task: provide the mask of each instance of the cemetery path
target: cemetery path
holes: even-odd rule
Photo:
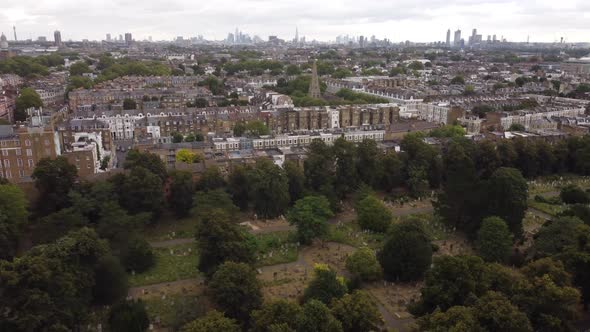
[[[128,296],[134,298],[138,298],[158,294],[158,295],[163,294],[169,293],[173,294],[178,291],[171,291],[179,289],[193,287],[196,285],[203,285],[205,279],[202,277],[196,277],[198,278],[193,278],[160,283],[143,286],[133,287],[129,288],[128,292]]]
[[[537,216],[545,220],[552,220],[553,216],[539,210],[530,207],[526,210],[529,212],[536,216]]]

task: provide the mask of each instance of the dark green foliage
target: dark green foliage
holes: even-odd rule
[[[359,201],[356,207],[357,209],[358,222],[362,229],[365,229],[377,232],[385,232],[389,227],[393,218],[392,213],[386,205],[379,199],[372,195],[370,195]]]
[[[373,250],[367,247],[361,247],[346,259],[346,269],[362,281],[375,281],[381,279],[383,272],[376,255]]]
[[[389,101],[385,98],[378,97],[363,93],[356,92],[350,89],[342,88],[335,95],[347,101],[351,104],[370,104],[389,103]]]
[[[582,190],[582,189],[575,185],[569,185],[561,189],[560,193],[560,197],[563,202],[567,204],[587,204],[590,202],[590,198],[587,193]]]
[[[289,189],[289,196],[292,204],[293,203],[301,198],[303,198],[305,190],[305,176],[303,170],[299,165],[292,161],[286,161],[283,165],[288,181]]]
[[[210,310],[206,315],[187,324],[182,327],[181,332],[239,332],[241,331],[240,327],[237,322],[233,319],[225,317],[223,313],[215,310]]]
[[[357,290],[351,294],[345,294],[342,298],[333,300],[331,306],[333,315],[342,323],[343,332],[362,332],[379,331],[381,328],[384,322],[377,306],[370,294],[364,291]]]
[[[590,227],[577,218],[569,217],[563,217],[546,224],[539,230],[535,237],[535,243],[534,247],[537,257],[543,257],[558,254],[569,248],[575,248],[577,245],[579,240],[589,236],[590,234]]]
[[[145,306],[141,300],[134,300],[130,301],[122,301],[118,303],[111,308],[108,320],[110,331],[115,332],[142,332],[147,330],[149,326],[149,318],[146,311]]]
[[[489,217],[484,219],[478,232],[477,243],[478,254],[486,261],[491,262],[506,262],[511,252],[512,246],[512,235],[506,224],[502,219],[495,217]]]
[[[237,165],[230,174],[228,180],[228,189],[231,194],[232,199],[235,205],[239,207],[243,211],[247,209],[249,204],[249,195],[250,187],[249,189],[250,177],[249,179],[251,168],[246,165]],[[284,168],[287,170],[287,167]]]
[[[276,325],[283,324],[288,328],[293,330],[297,328],[297,321],[302,312],[302,308],[296,303],[283,300],[277,300],[272,302],[263,304],[261,308],[252,312],[250,321],[251,327],[250,332],[271,332],[271,326]]]
[[[256,272],[247,264],[228,261],[220,266],[213,275],[209,284],[212,300],[230,317],[242,322],[247,322],[251,311],[259,308],[262,304],[262,296],[260,283],[256,277]]]
[[[22,190],[15,186],[7,184],[0,184],[0,259],[10,260],[15,255],[19,240],[21,237],[27,222],[28,213],[27,209],[28,203]]]
[[[341,137],[334,142],[332,149],[336,164],[334,184],[334,188],[339,198],[344,198],[349,193],[354,191],[358,185],[359,181],[359,175],[356,167],[357,149],[353,143],[348,141]]]
[[[132,169],[136,167],[142,167],[146,169],[160,177],[162,181],[165,181],[168,176],[165,164],[157,154],[146,152],[141,152],[137,149],[133,149],[128,152],[125,160],[124,167],[126,169]]]
[[[108,305],[120,300],[124,299],[127,295],[128,288],[127,275],[124,269],[118,259],[112,256],[105,256],[100,260],[95,268],[95,284],[92,290],[95,304]]]
[[[196,192],[193,199],[193,207],[191,210],[191,215],[200,220],[210,214],[214,209],[219,209],[225,212],[230,220],[237,218],[239,210],[233,203],[231,196],[228,193],[221,189],[215,189],[217,190],[201,191]]]
[[[432,260],[432,248],[431,241],[421,225],[421,221],[414,219],[394,224],[389,232],[383,248],[378,255],[379,261],[383,269],[385,277],[389,280],[411,281],[420,279],[429,268]]]
[[[269,160],[265,159],[258,159],[251,173],[251,188],[250,195],[254,209],[258,216],[264,218],[275,218],[283,214],[286,210],[290,201],[288,179],[284,170]]]
[[[326,265],[316,264],[314,271],[314,276],[303,293],[303,301],[306,302],[313,300],[317,300],[325,304],[329,304],[334,299],[340,298],[346,294],[348,290],[345,282],[343,278],[337,276],[336,272],[331,269]]]
[[[25,111],[29,108],[35,108],[37,109],[43,106],[43,103],[38,93],[34,89],[30,88],[23,88],[20,93],[15,102],[16,108],[14,112],[15,121],[24,121],[27,119],[27,115]]]
[[[297,330],[299,332],[343,332],[342,325],[333,315],[325,304],[317,300],[311,300],[306,302],[303,306],[303,313],[298,317]]]
[[[313,140],[308,149],[307,157],[304,162],[304,172],[307,185],[311,190],[318,191],[325,186],[332,186],[335,174],[335,170],[333,160],[333,155],[331,150],[322,140]]]
[[[74,186],[77,179],[77,170],[75,166],[70,164],[65,157],[60,156],[54,159],[45,158],[40,160],[37,164],[33,172],[32,176],[35,181],[35,185],[39,193],[39,198],[36,205],[39,215],[45,215],[55,212],[70,205],[68,193]]]
[[[364,140],[358,145],[357,152],[358,157],[357,166],[357,170],[361,181],[372,187],[377,187],[380,176],[382,172],[381,163],[380,164],[382,154],[375,141],[373,140]]]
[[[330,208],[330,203],[324,196],[308,196],[297,201],[294,206],[289,212],[287,216],[289,223],[297,227],[297,236],[299,241],[304,244],[310,244],[314,238],[318,238],[327,234],[328,230],[328,219],[332,217],[333,213]]]
[[[208,168],[207,168],[200,178],[197,184],[197,189],[202,191],[213,190],[225,187],[226,186],[226,182],[218,167],[213,166]]]
[[[161,178],[147,169],[142,167],[134,167],[124,178],[117,190],[119,195],[121,205],[131,213],[152,212],[154,220],[161,213],[164,203],[164,199],[163,184]]]
[[[492,175],[487,184],[488,201],[486,202],[487,208],[487,215],[492,216],[497,216],[505,221],[515,237],[520,237],[523,231],[522,226],[522,222],[527,208],[528,188],[526,181],[517,169],[509,168],[498,168]]]
[[[191,173],[187,171],[177,171],[170,173],[171,180],[169,187],[168,204],[174,212],[177,217],[184,217],[188,216],[193,202],[194,187]]]
[[[122,259],[125,266],[127,270],[132,271],[139,273],[143,272],[147,270],[155,264],[155,258],[151,247],[148,242],[144,239],[140,237],[135,237],[130,239],[126,250],[122,255]]]
[[[196,237],[199,250],[199,258],[198,269],[206,274],[211,275],[217,267],[227,261],[250,263],[254,262],[254,248],[252,242],[248,240],[248,235],[235,224],[231,222],[227,213],[222,210],[214,209],[201,217],[197,228]]]
[[[123,109],[126,110],[133,110],[137,109],[137,103],[135,100],[126,98],[123,102]]]

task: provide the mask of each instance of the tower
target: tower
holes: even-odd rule
[[[451,46],[451,30],[449,29],[447,30],[446,39],[446,46],[449,47]]]
[[[3,32],[0,36],[0,50],[7,50],[8,48],[8,42],[6,37]]]
[[[309,96],[313,98],[321,98],[321,93],[318,75],[317,72],[317,60],[314,60],[312,68],[312,75],[309,87]]]
[[[294,42],[297,43],[299,42],[298,27],[296,27],[296,31],[295,35]]]
[[[456,30],[454,34],[454,46],[456,47],[460,47],[461,39],[461,30]]]
[[[17,27],[13,26],[14,36],[14,40],[17,41],[18,39],[17,40],[16,28]]]
[[[55,46],[59,46],[58,47],[62,45],[61,32],[57,30],[54,33],[54,42]]]

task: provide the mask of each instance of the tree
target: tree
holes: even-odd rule
[[[258,216],[265,218],[275,218],[283,214],[290,202],[288,180],[284,170],[270,161],[265,159],[258,159],[255,166],[252,171],[251,176],[251,187],[250,196],[252,200],[253,207]]]
[[[200,220],[210,214],[213,210],[218,209],[226,213],[229,220],[237,218],[239,210],[233,203],[230,195],[222,189],[214,189],[216,190],[203,191],[199,191],[194,195],[193,202],[193,207],[191,210],[191,215]]]
[[[310,244],[314,238],[321,237],[327,234],[328,230],[328,219],[332,217],[333,213],[330,208],[330,203],[324,196],[308,196],[297,201],[294,206],[289,212],[287,216],[287,219],[290,224],[297,226],[297,236],[299,241],[304,244]]]
[[[196,238],[199,250],[199,256],[198,269],[206,274],[211,275],[218,266],[227,261],[250,263],[254,262],[254,248],[248,240],[247,234],[236,225],[230,222],[228,214],[224,210],[214,209],[201,218],[197,227]]]
[[[228,190],[231,194],[232,199],[235,205],[239,207],[243,211],[247,209],[249,204],[250,178],[250,174],[251,168],[247,165],[237,165],[232,171],[229,175],[228,182]]]
[[[123,262],[127,270],[132,271],[139,273],[143,272],[147,270],[152,267],[155,263],[155,258],[153,253],[152,248],[146,240],[140,237],[136,236],[131,238],[125,252],[122,255]]]
[[[168,175],[166,168],[166,166],[162,160],[157,154],[146,152],[141,152],[137,149],[133,149],[128,152],[124,164],[124,169],[132,169],[136,167],[142,167],[159,176],[163,182],[167,179]]]
[[[298,316],[297,331],[302,332],[342,332],[342,325],[333,315],[325,304],[320,301],[312,299],[303,305],[303,313]]]
[[[109,305],[123,299],[127,296],[128,288],[127,274],[118,259],[110,255],[102,258],[98,263],[95,269],[95,283],[92,290],[93,294],[94,302],[101,305]]]
[[[577,218],[569,217],[561,217],[556,220],[546,224],[536,233],[534,248],[537,257],[542,257],[551,256],[563,252],[568,248],[573,248],[577,247],[579,241],[590,236],[590,227]]]
[[[197,184],[197,188],[202,191],[213,190],[225,187],[226,186],[226,182],[218,167],[212,166],[213,167],[208,167],[202,175]]]
[[[381,152],[374,140],[367,139],[360,142],[357,151],[358,155],[357,168],[360,179],[362,181],[366,184],[374,188],[377,186],[381,172],[381,167],[380,160]]]
[[[262,304],[262,296],[260,283],[256,277],[256,273],[249,265],[242,263],[236,263],[228,261],[222,264],[214,274],[209,284],[212,300],[230,317],[242,322],[247,322],[251,311],[259,308]]]
[[[420,279],[431,265],[432,257],[432,247],[430,239],[424,230],[420,220],[409,220],[394,224],[389,232],[383,248],[378,255],[379,262],[383,268],[385,277],[390,280],[412,281]]]
[[[333,300],[331,305],[334,316],[342,323],[343,331],[346,332],[362,332],[379,331],[384,323],[383,319],[376,304],[370,295],[365,291],[358,290],[350,294],[345,294],[342,298]]]
[[[122,301],[118,303],[111,308],[108,320],[110,330],[114,332],[142,332],[147,330],[149,326],[149,318],[145,308],[144,303],[140,300],[136,300],[132,301]]]
[[[87,63],[84,61],[80,61],[71,65],[69,69],[71,77],[72,76],[82,76],[82,74],[87,73],[92,73],[92,71],[89,67]]]
[[[286,161],[283,165],[288,181],[289,189],[289,196],[292,203],[302,198],[303,198],[305,190],[305,176],[303,170],[299,165],[292,161]]]
[[[357,210],[357,220],[361,228],[377,232],[385,232],[389,227],[393,217],[391,212],[388,207],[384,205],[382,201],[373,195],[370,195],[359,201],[356,208]]]
[[[343,137],[339,137],[334,143],[333,147],[332,147],[336,163],[334,184],[335,190],[340,198],[345,198],[347,194],[355,190],[358,185],[359,179],[358,173],[356,167],[356,162],[357,150],[353,142],[346,141]]]
[[[388,191],[390,191],[403,185],[404,181],[403,162],[397,153],[392,151],[384,155],[381,163],[382,165],[382,178],[380,179],[381,187],[382,188]]]
[[[512,123],[514,124],[511,124],[508,130],[509,131],[526,131],[526,129],[522,124],[516,123]]]
[[[28,203],[26,198],[22,190],[15,186],[7,184],[0,184],[0,259],[10,260],[16,253],[19,240],[23,232],[27,221],[28,215],[27,207]]]
[[[195,320],[185,325],[181,330],[181,332],[239,332],[241,331],[240,327],[237,322],[233,319],[225,317],[223,313],[215,310],[210,310],[205,316]]]
[[[151,212],[154,220],[158,217],[161,212],[164,202],[164,196],[162,182],[161,178],[147,169],[142,167],[134,167],[125,178],[118,190],[120,199],[121,205],[131,213]]]
[[[335,173],[332,150],[321,140],[315,139],[309,144],[307,157],[304,162],[304,172],[307,183],[307,187],[312,190],[317,191],[325,187],[332,187]]]
[[[77,170],[75,166],[70,164],[66,158],[61,155],[54,159],[45,158],[40,160],[37,164],[33,172],[32,176],[35,181],[35,186],[39,193],[39,198],[36,205],[40,215],[46,215],[59,210],[68,206],[70,202],[69,201],[68,193],[74,186],[77,180]]]
[[[488,292],[476,302],[475,309],[479,324],[485,331],[513,331],[532,332],[533,330],[530,322],[526,314],[520,311],[518,307],[511,303],[509,299],[501,293],[491,291]]]
[[[137,105],[136,101],[132,99],[126,98],[123,102],[123,109],[126,110],[132,110],[137,109]]]
[[[423,316],[418,319],[418,324],[421,330],[435,332],[445,332],[449,331],[460,332],[484,332],[478,321],[474,308],[462,306],[454,306],[443,312],[439,309],[430,314]]]
[[[181,162],[189,164],[201,162],[204,159],[202,155],[198,153],[194,153],[187,149],[179,149],[176,154],[175,158],[177,162]]]
[[[43,103],[38,93],[34,89],[30,88],[23,88],[18,96],[15,101],[16,108],[14,113],[15,121],[26,121],[27,115],[26,110],[30,108],[35,108],[37,109],[43,106]]]
[[[506,262],[510,255],[512,244],[512,234],[503,220],[496,217],[489,217],[484,219],[478,232],[477,243],[478,254],[486,261],[491,262]]]
[[[452,84],[459,85],[464,85],[465,83],[465,81],[463,77],[461,76],[455,76],[451,81],[450,83]]]
[[[348,271],[363,281],[375,281],[380,280],[383,274],[382,269],[373,250],[368,247],[361,247],[346,259],[346,267]]]
[[[184,138],[183,135],[177,132],[172,132],[174,133],[171,133],[172,138],[172,142],[175,143],[180,143],[182,142]]]
[[[509,168],[498,168],[492,175],[487,184],[488,197],[487,208],[487,216],[497,216],[505,221],[515,237],[520,237],[523,231],[522,226],[522,222],[527,208],[528,190],[527,182],[517,169]]]
[[[340,298],[346,294],[348,290],[344,278],[337,276],[336,272],[331,269],[328,265],[322,264],[316,264],[314,268],[314,277],[310,282],[304,292],[303,297],[304,302],[307,302],[311,300],[318,300],[325,304],[329,304],[334,299]]]
[[[567,204],[586,204],[590,203],[590,198],[586,192],[585,192],[579,187],[575,185],[568,185],[561,189],[560,193],[560,197],[563,202]]]
[[[297,319],[302,313],[302,308],[296,303],[283,300],[277,300],[272,302],[263,304],[261,308],[252,312],[250,321],[251,327],[250,332],[271,332],[271,326],[281,324],[293,330],[297,329]]]
[[[194,187],[191,173],[187,171],[176,171],[171,173],[171,181],[169,187],[168,203],[178,218],[188,216],[193,202]]]

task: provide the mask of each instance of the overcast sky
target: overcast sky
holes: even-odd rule
[[[179,36],[189,37],[199,35],[209,39],[222,39],[237,28],[252,35],[258,35],[265,40],[270,34],[292,40],[297,25],[300,36],[306,36],[308,40],[334,40],[337,35],[374,35],[378,38],[388,38],[394,41],[412,40],[422,42],[444,40],[447,29],[455,30],[460,27],[464,36],[476,27],[486,40],[487,35],[505,36],[509,41],[525,41],[528,35],[531,42],[538,41],[552,42],[563,36],[568,41],[590,42],[590,0],[362,0],[0,0],[0,32],[4,32],[9,40],[13,39],[12,26],[16,25],[19,40],[44,36],[53,41],[53,30],[61,30],[63,40],[79,39],[102,40],[108,32],[115,36],[129,31],[137,41],[151,36],[156,40],[170,39]]]

